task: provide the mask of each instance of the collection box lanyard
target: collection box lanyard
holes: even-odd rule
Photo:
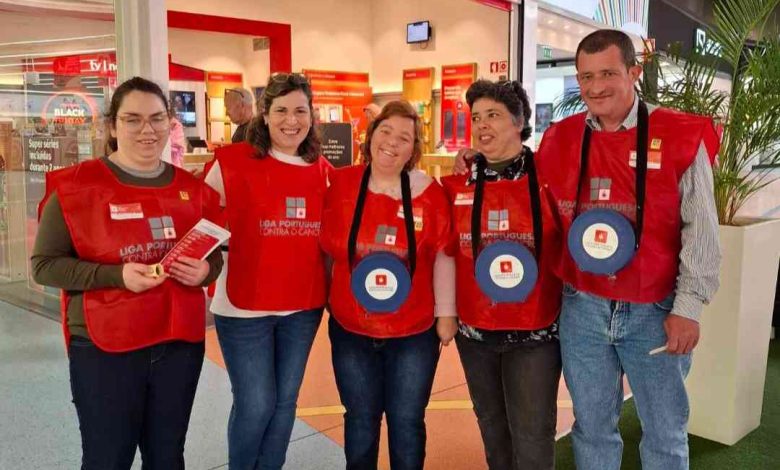
[[[367,164],[362,177],[354,214],[349,233],[348,244],[348,259],[351,276],[351,288],[358,302],[371,313],[389,313],[397,311],[407,298],[411,289],[411,281],[415,273],[417,252],[410,180],[408,171],[402,171],[400,176],[404,222],[407,238],[408,268],[398,256],[388,252],[379,251],[365,256],[359,263],[355,264],[357,240],[361,226],[371,172],[371,167]]]
[[[475,264],[479,254],[482,242],[481,220],[485,187],[485,175],[486,161],[483,155],[477,155],[475,159],[477,164],[477,176],[475,184],[474,198],[471,217],[472,255]],[[534,160],[534,155],[532,151],[526,149],[529,155],[524,156],[524,165],[529,181],[529,192],[531,203],[532,218],[533,224],[534,244],[537,260],[541,257],[542,238],[543,230],[538,180]]]
[[[482,233],[481,226],[485,188],[486,159],[481,154],[476,157],[477,172],[471,218],[472,253],[476,280],[481,291],[493,301],[498,303],[503,302],[508,303],[524,301],[533,290],[538,279],[538,264],[542,251],[543,227],[539,186],[533,153],[529,149],[525,149],[526,154],[522,157],[527,176],[532,218],[535,256],[521,243],[507,240],[496,241],[482,249]]]
[[[635,250],[639,249],[644,220],[644,205],[646,197],[646,180],[648,164],[647,146],[648,140],[648,127],[649,113],[646,104],[640,100],[638,104],[637,145],[636,176],[636,188],[635,201],[636,211],[635,234]],[[592,131],[591,127],[586,124],[582,142],[580,168],[574,214],[574,218],[578,218],[582,186],[587,172]]]

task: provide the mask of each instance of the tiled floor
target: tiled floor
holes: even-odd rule
[[[0,302],[0,443],[0,469],[76,469],[81,455],[76,415],[70,400],[67,360],[65,356],[59,324],[49,319]],[[327,333],[327,322],[323,322],[314,345],[299,402],[299,418],[296,423],[285,469],[320,470],[344,468],[342,414],[333,377]],[[443,350],[427,415],[428,441],[426,469],[477,470],[486,468],[481,441],[456,350],[453,344]],[[231,401],[230,387],[214,332],[210,330],[207,337],[207,354],[197,394],[186,446],[187,467],[196,470],[227,468],[226,434],[225,429]],[[563,385],[559,395],[559,434],[569,429],[572,420],[571,405]],[[379,468],[389,469],[385,434],[384,434]],[[141,468],[138,458],[134,468]]]

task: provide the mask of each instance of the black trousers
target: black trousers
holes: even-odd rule
[[[554,468],[554,449],[557,415],[557,393],[561,372],[560,344],[556,341],[494,344],[469,339],[459,333],[455,338],[480,429],[490,470],[545,470]]]
[[[124,353],[110,353],[100,350],[88,339],[73,336],[69,349],[71,387],[80,427],[82,442],[82,470],[126,470],[131,468],[136,451],[140,447],[143,470],[184,470],[183,456],[186,433],[204,356],[204,343],[171,342]]]

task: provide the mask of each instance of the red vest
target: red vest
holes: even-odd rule
[[[681,244],[680,196],[679,189],[680,179],[694,161],[701,143],[705,143],[711,162],[719,147],[717,135],[710,119],[659,108],[649,114],[648,163],[643,230],[640,247],[633,260],[613,277],[600,276],[580,271],[571,257],[565,244],[555,268],[557,275],[577,289],[609,299],[640,303],[658,302],[675,290]],[[615,209],[635,223],[636,207],[635,156],[637,132],[635,128],[614,132],[592,131],[588,169],[582,183],[579,209],[581,213],[593,208]],[[585,127],[585,114],[581,113],[566,119],[547,130],[539,151],[540,183],[547,183],[558,204],[558,212],[566,234],[573,220],[581,153],[580,145]]]
[[[455,257],[457,277],[457,307],[460,320],[468,325],[489,330],[532,330],[548,327],[559,315],[562,284],[552,273],[552,261],[558,258],[548,255],[560,250],[560,231],[552,216],[553,210],[549,195],[543,190],[541,199],[543,231],[542,257],[539,261],[539,276],[535,288],[523,303],[495,303],[481,291],[475,278],[471,236],[471,221],[475,184],[466,185],[467,176],[449,176],[442,179],[452,205],[453,226],[450,250]],[[515,181],[503,180],[485,183],[481,223],[483,248],[492,242],[503,240],[520,242],[534,253],[533,224],[527,176]]]
[[[323,200],[332,166],[321,156],[314,165],[302,166],[285,163],[270,156],[256,159],[254,148],[245,142],[217,149],[216,156],[219,162],[225,188],[227,220],[231,235],[226,286],[228,298],[233,305],[241,309],[275,311],[313,309],[325,305],[326,296],[324,260],[318,244]]]
[[[434,319],[433,268],[437,252],[445,248],[449,230],[449,212],[445,195],[441,187],[434,182],[420,194],[412,199],[417,250],[416,267],[409,296],[401,308],[391,314],[369,314],[355,299],[350,287],[351,277],[347,250],[348,236],[356,205],[361,180],[365,167],[361,165],[337,170],[331,177],[331,185],[327,193],[323,218],[324,222],[321,243],[324,251],[333,258],[332,279],[329,298],[330,312],[342,327],[351,332],[376,338],[388,338],[408,336],[423,332],[432,326]],[[408,245],[401,201],[388,196],[368,191],[356,248],[356,262],[371,252],[382,251],[392,252],[404,260],[408,259]]]
[[[156,264],[197,221],[204,217],[213,219],[219,210],[217,194],[185,171],[176,167],[173,183],[161,188],[136,187],[121,183],[110,169],[99,159],[47,174],[47,194],[56,191],[77,255],[81,260],[113,265],[134,262],[146,264]],[[157,287],[141,293],[134,293],[128,290],[112,288],[88,290],[83,293],[84,316],[91,339],[102,350],[112,352],[129,351],[168,341],[179,340],[195,342],[204,340],[205,329],[205,301],[201,287],[187,287],[171,279]],[[65,318],[66,299],[62,304],[66,343],[69,339]]]

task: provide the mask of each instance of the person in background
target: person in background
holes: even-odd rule
[[[523,143],[531,136],[530,120],[531,110],[526,93],[516,81],[493,82],[480,79],[469,87],[466,98],[471,111],[473,141],[477,152],[468,174],[448,176],[441,180],[448,194],[453,216],[453,244],[457,275],[457,307],[460,324],[456,340],[482,437],[488,465],[491,470],[516,469],[553,470],[557,407],[557,393],[561,371],[561,360],[557,320],[560,309],[562,285],[551,270],[560,246],[560,229],[553,216],[554,204],[538,183],[535,154]],[[501,273],[531,272],[530,264],[535,264],[538,277],[523,299],[491,297],[504,294],[508,289],[490,289],[478,284],[476,270],[482,253],[511,241],[523,246],[534,257],[521,270],[516,264],[517,257],[506,269],[502,264]],[[510,256],[502,255],[501,260],[512,260]]]
[[[171,161],[173,165],[180,168],[184,168],[184,154],[186,150],[186,144],[183,125],[181,123],[173,114],[170,119],[170,132],[171,154]]]
[[[254,469],[282,469],[295,419],[296,404],[310,350],[320,323],[326,299],[325,264],[319,245],[322,206],[331,165],[320,153],[320,142],[314,125],[311,87],[304,75],[282,73],[271,77],[263,94],[262,113],[250,123],[245,141],[217,149],[216,162],[205,177],[205,182],[217,190],[226,209],[228,229],[232,232],[225,275],[218,279],[211,307],[233,394],[233,403],[228,424],[229,469],[233,470]]]
[[[329,326],[335,376],[342,403],[345,407],[345,451],[348,470],[377,469],[382,414],[387,418],[391,467],[395,469],[422,469],[425,458],[426,433],[424,420],[439,356],[439,345],[450,343],[457,329],[454,295],[454,261],[443,252],[449,237],[450,220],[446,197],[439,183],[413,167],[422,155],[421,124],[413,108],[406,101],[393,101],[386,105],[369,127],[366,144],[366,164],[337,170],[332,176],[325,203],[321,241],[323,249],[333,261],[329,306],[330,317]],[[370,310],[356,296],[350,286],[358,272],[352,264],[379,252],[390,253],[407,263],[413,281],[405,302],[381,313]],[[412,212],[407,215],[406,203]],[[354,232],[354,239],[347,235]]]
[[[184,469],[184,443],[204,355],[205,303],[202,287],[215,280],[223,264],[219,251],[202,260],[182,257],[163,276],[151,277],[151,268],[202,218],[215,219],[219,210],[217,193],[183,170],[160,160],[170,132],[170,116],[167,98],[158,85],[137,76],[119,85],[113,94],[106,119],[110,134],[109,156],[47,173],[47,195],[41,203],[40,222],[31,259],[33,278],[37,283],[63,289],[62,320],[68,355],[72,393],[81,431],[83,470],[130,470],[138,447],[145,467],[154,470]]]
[[[242,142],[246,140],[248,128],[253,116],[253,111],[255,100],[253,94],[248,90],[244,88],[229,88],[225,90],[224,101],[226,112],[231,122],[238,125],[231,138],[232,143]]]

